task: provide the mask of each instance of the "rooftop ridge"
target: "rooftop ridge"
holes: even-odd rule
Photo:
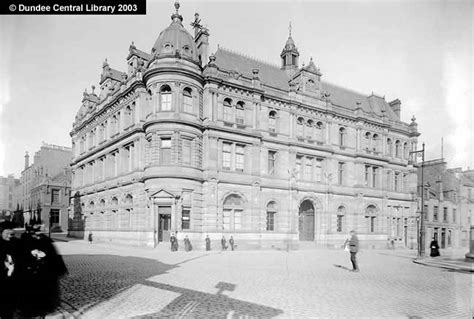
[[[370,95],[368,95],[364,93],[348,88],[344,87],[340,85],[336,84],[326,81],[321,81],[322,83],[330,85],[338,88],[341,89],[357,94],[362,96],[367,99]]]
[[[224,51],[226,51],[233,54],[238,55],[245,58],[253,60],[260,63],[265,64],[268,66],[274,67],[275,68],[280,69],[280,65],[279,67],[276,63],[272,63],[256,57],[243,53],[221,46],[223,45],[218,45],[218,49],[220,49]]]

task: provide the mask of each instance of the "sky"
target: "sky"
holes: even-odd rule
[[[420,134],[419,145],[426,143],[426,160],[441,158],[441,140],[443,140],[443,156],[450,167],[474,168],[474,116],[472,108],[474,87],[473,16],[474,5],[469,1],[420,1],[416,0],[348,1],[211,1],[181,0],[180,12],[184,19],[183,23],[192,34],[190,24],[194,19],[194,13],[198,11],[203,24],[209,28],[211,53],[216,51],[218,45],[278,65],[281,51],[288,37],[288,27],[291,20],[293,38],[300,53],[300,63],[309,63],[310,57],[321,70],[325,81],[369,95],[373,92],[391,101],[397,98],[402,102],[401,120],[408,122],[415,115]],[[174,1],[147,0],[147,14],[131,16],[66,16],[52,15],[30,16],[1,16],[0,21],[0,171],[0,176],[11,174],[19,177],[24,167],[25,150],[31,155],[40,149],[42,142],[71,147],[70,133],[75,116],[81,105],[82,93],[93,85],[98,87],[103,62],[106,57],[111,67],[125,71],[129,45],[133,40],[137,48],[149,53],[160,32],[170,24]]]

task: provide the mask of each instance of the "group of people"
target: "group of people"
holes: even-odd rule
[[[178,251],[179,246],[176,234],[174,233],[172,233],[170,237],[170,245],[171,251]],[[191,251],[193,248],[190,240],[187,235],[186,235],[184,239],[184,243],[185,251]]]
[[[177,236],[174,232],[170,236],[170,248],[172,252],[177,251],[178,251],[179,245],[178,241]],[[185,251],[191,251],[193,248],[190,240],[187,235],[186,235],[184,239],[184,243]],[[221,241],[221,249],[223,250],[227,250],[228,248],[227,241],[225,237],[226,236],[222,236]],[[205,239],[205,243],[206,251],[210,251],[211,249],[211,241],[209,237],[209,235],[207,235]],[[235,242],[232,235],[229,239],[229,244],[232,251],[236,248]]]
[[[0,247],[0,318],[5,319],[17,317],[23,318],[44,317],[55,310],[59,304],[59,279],[68,272],[62,257],[56,251],[50,238],[40,232],[41,225],[27,226],[20,239],[15,236],[14,229],[14,224],[8,221],[0,222],[0,230],[1,234]]]

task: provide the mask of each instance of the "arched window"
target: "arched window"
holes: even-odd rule
[[[398,139],[395,143],[395,157],[397,158],[401,158],[401,143]]]
[[[372,150],[371,149],[371,140],[372,136],[370,132],[366,132],[364,138],[364,144],[363,146],[366,151]]]
[[[95,205],[93,201],[92,200],[89,204],[90,211],[91,209],[92,211],[95,207]]]
[[[245,123],[245,113],[244,102],[240,101],[236,103],[236,123],[242,125],[246,124]]]
[[[345,207],[341,205],[341,206],[338,207],[337,212],[336,231],[339,232],[343,232],[344,228],[344,227]]]
[[[234,116],[233,112],[232,101],[230,98],[226,98],[223,103],[224,109],[224,121],[229,123],[233,123],[234,121]]]
[[[111,201],[111,204],[115,206],[118,205],[118,199],[115,197],[113,197]]]
[[[314,139],[314,121],[310,119],[310,120],[307,121],[307,126],[306,137],[311,140]]]
[[[315,126],[315,138],[317,141],[322,142],[324,141],[323,128],[323,123],[320,121],[318,121]]]
[[[408,144],[406,141],[403,145],[403,157],[404,159],[408,159],[409,157],[409,149]]]
[[[379,138],[377,134],[373,134],[372,139],[372,150],[375,152],[379,152],[380,147],[379,146]]]
[[[100,206],[103,206],[101,207],[105,206],[105,201],[106,200],[102,199],[100,201]]]
[[[183,91],[183,111],[187,113],[193,113],[193,106],[192,91],[190,88],[186,87]]]
[[[296,131],[297,138],[298,137],[302,138],[303,136],[303,129],[304,119],[301,117],[300,116],[297,120]]]
[[[125,204],[129,205],[133,205],[133,196],[131,194],[127,194],[125,197]]]
[[[125,109],[125,116],[124,120],[125,128],[126,128],[134,124],[134,113],[135,103],[131,104],[133,105],[128,105]]]
[[[170,86],[166,85],[163,85],[160,89],[160,101],[161,111],[170,111],[172,108],[172,92]]]
[[[223,221],[222,228],[225,230],[238,230],[242,228],[242,218],[244,207],[242,198],[238,194],[233,194],[226,197],[223,204]]]
[[[101,123],[99,127],[98,136],[98,142],[100,143],[105,140],[105,133],[106,127],[106,123]]]
[[[276,131],[276,124],[277,112],[273,110],[271,111],[270,111],[268,116],[269,120],[269,132],[275,133]]]
[[[275,201],[272,201],[267,204],[266,215],[267,215],[266,224],[266,230],[269,231],[274,231],[275,229],[275,215],[277,211],[277,205]]]
[[[391,139],[389,138],[387,138],[387,142],[386,155],[391,156],[393,155],[393,143]]]
[[[340,127],[339,132],[339,146],[345,146],[346,141],[345,140],[346,129],[344,127]]]
[[[365,218],[366,218],[367,230],[370,233],[374,233],[376,230],[376,218],[377,210],[375,206],[374,205],[370,205],[366,207]]]
[[[113,115],[110,121],[110,136],[112,136],[119,132],[119,122],[118,118],[119,114],[120,113]]]

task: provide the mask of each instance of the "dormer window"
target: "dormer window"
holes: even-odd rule
[[[172,45],[168,43],[167,42],[164,46],[164,51],[167,52],[171,52],[172,50]]]
[[[160,90],[160,103],[161,111],[170,111],[172,107],[172,94],[170,86],[166,85],[163,85]]]
[[[183,47],[183,51],[187,54],[191,54],[192,52],[189,46],[188,47],[187,45]]]

